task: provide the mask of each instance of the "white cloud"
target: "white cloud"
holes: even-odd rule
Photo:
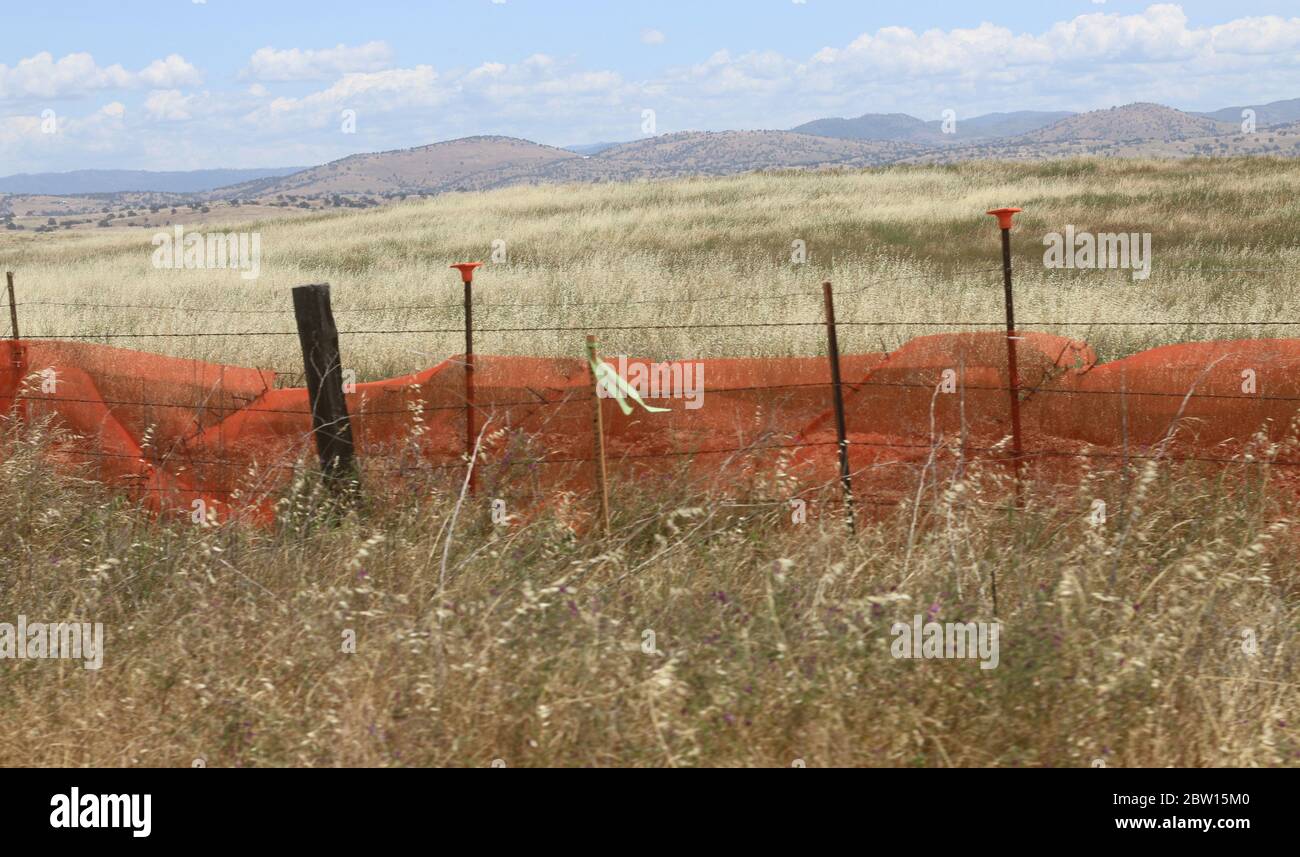
[[[39,171],[50,169],[51,158],[60,157],[68,158],[73,166],[85,164],[87,159],[101,153],[121,151],[124,139],[126,108],[121,102],[113,101],[82,117],[56,114],[56,133],[48,133],[42,116],[37,114],[0,116],[0,153],[7,168],[11,163],[18,170]]]
[[[649,45],[658,45],[663,44],[667,41],[665,35],[662,31],[655,29],[647,29],[642,31],[641,36],[642,43]]]
[[[1300,49],[1300,18],[1284,19],[1273,16],[1263,17],[1243,18],[1210,29],[1214,52],[1222,54],[1273,54]]]
[[[243,76],[264,81],[325,80],[342,74],[381,71],[392,67],[393,51],[384,41],[372,41],[355,47],[340,44],[333,48],[313,50],[261,48],[253,54]]]
[[[1081,109],[1149,99],[1183,106],[1190,97],[1248,103],[1266,83],[1270,94],[1300,89],[1300,18],[1243,18],[1213,27],[1193,27],[1180,6],[1163,2],[1133,14],[1093,12],[1056,23],[1040,33],[1026,33],[986,22],[974,28],[916,31],[903,27],[887,27],[857,36],[843,46],[827,47],[802,60],[770,51],[734,55],[723,51],[696,65],[672,69],[664,76],[665,92],[687,101],[693,93],[712,101],[701,113],[722,121],[730,117],[719,112],[719,104],[734,117],[765,115],[750,99],[765,96],[778,100],[774,108],[797,102],[805,107],[801,118],[811,118],[808,111],[903,111],[926,116],[943,105],[998,110],[1052,106]]]
[[[1056,24],[1046,33],[1034,40],[1051,58],[1060,61],[1160,61],[1191,58],[1202,52],[1209,46],[1211,39],[1209,31],[1188,29],[1188,20],[1181,7],[1171,4],[1158,4],[1140,13],[1131,15],[1096,13],[1080,16],[1070,21]]]
[[[149,118],[161,121],[183,121],[191,118],[191,105],[195,96],[186,96],[176,89],[156,90],[150,93],[144,104],[145,112]]]
[[[246,115],[245,120],[268,127],[290,128],[305,122],[315,128],[335,123],[341,109],[363,110],[369,118],[389,114],[394,122],[426,118],[430,109],[437,108],[441,117],[456,117],[458,121],[477,121],[486,116],[501,122],[525,116],[557,118],[570,123],[574,115],[593,108],[605,109],[612,103],[620,103],[635,91],[615,72],[575,70],[547,55],[537,53],[514,65],[489,61],[469,70],[441,73],[429,66],[345,75],[330,87],[301,97],[280,97]]]
[[[136,75],[137,85],[158,88],[167,87],[196,86],[202,83],[202,75],[182,57],[176,54],[171,54],[163,60],[156,60]]]
[[[12,68],[0,63],[0,99],[49,98],[76,97],[98,90],[166,87],[196,85],[202,82],[202,76],[196,68],[179,55],[173,54],[162,60],[156,60],[139,72],[131,72],[116,64],[105,67],[98,65],[90,53],[71,53],[56,61],[51,53],[42,52],[21,60]]]
[[[1136,15],[1090,13],[1057,23],[1041,34],[1016,33],[1006,27],[984,23],[974,28],[917,32],[905,27],[888,27],[858,36],[844,49],[826,48],[811,57],[810,64],[850,75],[867,71],[895,78],[912,78],[922,74],[957,77],[994,74],[1003,70],[1030,67],[1064,67],[1074,64],[1167,62],[1203,58],[1214,49],[1212,30],[1188,28],[1188,19],[1179,6],[1159,3]]]
[[[441,85],[438,73],[431,66],[418,66],[411,69],[393,69],[379,72],[347,74],[329,88],[298,98],[280,97],[247,115],[248,121],[273,127],[278,123],[287,123],[291,128],[303,116],[314,128],[335,121],[338,109],[364,109],[370,114],[419,107],[436,107],[444,103],[449,95],[448,89]]]

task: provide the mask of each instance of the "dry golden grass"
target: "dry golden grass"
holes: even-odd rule
[[[601,334],[607,351],[656,357],[819,353],[824,337],[817,327],[763,328],[748,335],[732,330],[636,331],[649,324],[820,321],[820,281],[835,280],[839,318],[849,321],[899,321],[913,325],[846,327],[840,338],[846,351],[893,349],[911,336],[952,327],[916,327],[915,321],[1000,321],[1002,308],[998,234],[985,209],[1012,203],[1026,208],[1015,234],[1018,319],[1092,341],[1105,360],[1170,341],[1276,335],[1278,328],[1201,324],[1294,318],[1300,252],[1295,245],[1300,169],[1294,161],[1239,159],[1203,161],[1074,161],[1029,165],[983,163],[836,173],[789,173],[666,182],[523,188],[442,197],[363,212],[313,215],[248,225],[214,224],[211,229],[254,229],[262,233],[262,276],[252,283],[231,271],[155,270],[150,230],[18,236],[0,234],[0,268],[17,271],[23,328],[29,335],[293,332],[289,288],[308,282],[332,283],[345,360],[364,380],[422,368],[462,349],[459,279],[449,262],[490,259],[493,240],[504,240],[510,261],[486,266],[476,278],[478,349],[488,353],[581,354],[583,331],[491,333],[490,328],[630,326]],[[1044,270],[1042,236],[1069,224],[1081,230],[1152,232],[1155,263],[1151,280],[1134,283],[1129,273]],[[113,344],[224,362],[296,371],[300,362],[295,336],[108,339]],[[1187,326],[1107,328],[1114,321],[1197,321]],[[39,301],[127,304],[123,310],[40,306]],[[790,264],[791,243],[806,241],[808,264]],[[450,330],[446,333],[347,333],[347,331]],[[677,305],[644,302],[688,298],[697,303]],[[185,311],[151,310],[148,306],[184,306]]]
[[[107,638],[103,669],[91,672],[67,661],[9,661],[0,670],[0,765],[294,765],[635,766],[1089,766],[1278,766],[1300,762],[1295,537],[1255,468],[1208,475],[1150,464],[1124,491],[1114,474],[1095,473],[1071,494],[1030,492],[1026,511],[1008,514],[999,474],[973,469],[924,493],[914,537],[910,505],[865,523],[854,540],[831,515],[794,526],[780,500],[691,494],[648,496],[637,485],[615,484],[615,534],[610,540],[576,535],[552,515],[493,527],[485,504],[469,504],[453,526],[454,495],[445,491],[332,523],[308,489],[286,496],[276,531],[159,525],[93,487],[50,474],[30,429],[23,441],[9,443],[0,477],[1,618],[102,621]],[[898,660],[890,654],[890,625],[921,613],[938,621],[989,621],[996,574],[1002,630],[998,668],[982,671],[976,661]],[[1104,527],[1088,525],[1092,501],[1102,497],[1113,511]],[[356,633],[356,653],[342,651],[348,630]]]

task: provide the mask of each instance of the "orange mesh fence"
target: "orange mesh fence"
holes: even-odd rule
[[[56,460],[87,466],[102,481],[129,491],[152,509],[189,512],[199,499],[222,518],[239,512],[270,521],[275,501],[304,461],[314,462],[308,396],[304,388],[274,389],[274,373],[67,341],[0,342],[0,408],[30,419],[53,416],[71,438],[57,446]],[[1162,347],[1102,365],[1084,342],[1046,334],[1018,334],[1025,459],[1058,478],[1080,455],[1107,459],[1157,457],[1229,462],[1236,458],[1259,431],[1272,443],[1284,440],[1300,402],[1300,341],[1275,339],[1196,343]],[[836,479],[837,459],[829,367],[825,358],[741,358],[663,363],[606,356],[647,399],[670,412],[624,414],[611,399],[601,401],[611,473],[643,483],[687,470],[698,478],[734,487],[780,474],[797,486],[816,486]],[[1010,433],[1006,338],[1001,331],[920,336],[893,352],[842,356],[850,461],[860,499],[895,501],[914,479],[905,466],[929,460],[937,447],[960,441],[964,456],[1005,459],[1004,439]],[[474,360],[476,426],[486,426],[481,467],[487,491],[543,495],[590,489],[594,475],[593,403],[588,368],[581,359],[478,356]],[[364,481],[398,491],[437,472],[464,478],[466,424],[463,359],[453,358],[409,376],[358,385],[346,396]],[[1300,461],[1289,445],[1276,459],[1286,466]],[[692,378],[699,386],[693,399],[683,387]]]

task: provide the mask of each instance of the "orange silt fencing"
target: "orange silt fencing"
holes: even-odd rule
[[[274,517],[274,500],[312,458],[312,425],[305,388],[276,389],[275,373],[84,343],[57,341],[0,341],[0,409],[30,419],[53,418],[66,432],[51,464],[76,466],[159,512],[190,513],[199,500],[222,520],[243,515],[266,522]],[[1232,462],[1261,436],[1276,444],[1288,438],[1300,399],[1300,341],[1277,339],[1207,342],[1165,346],[1103,364],[1085,342],[1046,334],[1017,334],[1024,458],[1049,478],[1067,472],[1057,463],[1085,453],[1106,459],[1154,457]],[[600,400],[610,474],[650,490],[657,479],[689,478],[737,492],[780,475],[790,485],[809,487],[834,482],[837,463],[829,368],[824,357],[734,358],[660,362],[606,354],[602,357],[652,405],[669,409],[655,414],[636,406],[626,415],[612,398]],[[1009,409],[1006,335],[991,331],[917,337],[891,353],[845,354],[841,360],[850,461],[860,499],[896,501],[914,481],[909,468],[956,442],[970,458],[1008,459]],[[589,368],[583,359],[477,355],[474,366],[474,424],[483,430],[481,480],[494,497],[525,493],[533,503],[560,492],[585,492],[594,486],[593,400]],[[457,355],[418,373],[349,387],[345,395],[364,482],[398,494],[436,474],[462,480],[467,459],[464,359]],[[1275,461],[1300,465],[1293,446],[1283,446]]]

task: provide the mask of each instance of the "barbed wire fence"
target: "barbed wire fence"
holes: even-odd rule
[[[261,411],[314,419],[313,429],[291,440],[294,447],[315,439],[323,469],[332,467],[339,453],[330,446],[332,426],[346,425],[350,419],[458,411],[466,416],[466,443],[460,460],[418,465],[430,471],[457,471],[474,466],[473,425],[492,421],[497,408],[567,408],[580,403],[584,394],[573,387],[540,391],[560,396],[476,403],[473,384],[475,356],[471,345],[472,337],[510,337],[528,333],[575,334],[574,356],[581,354],[578,335],[688,331],[767,332],[777,329],[826,329],[829,381],[760,384],[709,389],[713,393],[759,393],[791,390],[826,391],[825,409],[841,413],[835,441],[759,436],[750,443],[683,450],[619,454],[615,462],[691,459],[832,447],[839,453],[840,475],[799,493],[840,484],[850,525],[853,505],[898,506],[897,502],[852,494],[851,479],[878,464],[852,469],[849,465],[849,448],[929,451],[935,445],[848,438],[851,433],[869,433],[872,426],[848,425],[843,395],[875,387],[932,391],[935,385],[914,382],[843,378],[836,339],[839,328],[891,327],[960,330],[1005,327],[1009,344],[1029,330],[1071,327],[1216,327],[1295,328],[1300,320],[1152,319],[1015,320],[1005,319],[836,319],[830,282],[820,291],[796,291],[770,295],[736,294],[603,301],[472,302],[472,271],[465,281],[465,302],[373,304],[326,309],[345,318],[362,317],[359,325],[336,330],[336,337],[423,336],[464,336],[468,347],[459,352],[447,348],[448,359],[463,366],[466,379],[464,399],[455,403],[391,409],[366,409],[349,416],[341,388],[330,409],[318,405],[330,375],[344,366],[335,344],[322,376],[308,385],[309,403],[305,409],[257,408]],[[294,309],[210,307],[187,302],[179,304],[18,299],[13,272],[7,278],[15,373],[22,375],[32,368],[21,364],[24,342],[61,341],[109,344],[164,339],[303,337],[302,320]],[[821,298],[825,301],[825,318],[817,321],[733,321],[651,324],[611,321],[545,325],[473,325],[471,309],[531,309],[579,313],[588,308],[651,305],[681,309],[732,302],[738,310],[755,301],[789,301]],[[297,330],[254,325],[236,331],[140,332],[66,330],[22,336],[19,326],[21,308],[61,309],[297,318]],[[1095,450],[1019,449],[1009,454],[1004,445],[971,445],[963,441],[960,452],[997,456],[1018,470],[1022,462],[1052,458],[1242,464],[1242,458],[1139,450],[1114,453]],[[196,409],[196,402],[64,396],[15,390],[14,401],[98,405],[110,408]],[[969,385],[961,378],[963,392],[1006,393],[1013,402],[1025,395],[1116,396],[1115,390],[1056,389],[1043,383],[1027,384],[1011,370],[1005,386]],[[1300,403],[1300,396],[1213,393],[1194,389],[1124,390],[1121,397],[1267,401]],[[465,310],[463,326],[366,326],[364,315],[450,311]],[[148,451],[151,465],[166,468],[172,461],[234,468],[248,464],[245,459],[188,457],[174,447]],[[407,470],[406,453],[370,449],[361,456],[367,468]],[[592,455],[548,455],[528,463],[540,466],[597,464],[603,457],[594,447]],[[1170,273],[1210,273],[1291,274],[1296,268],[1191,268],[1165,269]],[[879,278],[839,293],[841,297],[860,295],[879,285],[933,277],[922,274]],[[234,414],[249,403],[204,402],[200,409],[209,414]],[[69,454],[86,459],[135,458],[126,454],[78,448]],[[280,460],[261,464],[266,471],[298,471],[301,463]],[[1009,273],[1001,266],[952,271],[950,276]],[[229,487],[195,486],[195,491],[230,495]],[[1272,466],[1297,467],[1300,461],[1271,460]],[[305,372],[277,374],[312,375],[311,358],[304,358]],[[142,486],[140,490],[165,491],[170,489]]]

